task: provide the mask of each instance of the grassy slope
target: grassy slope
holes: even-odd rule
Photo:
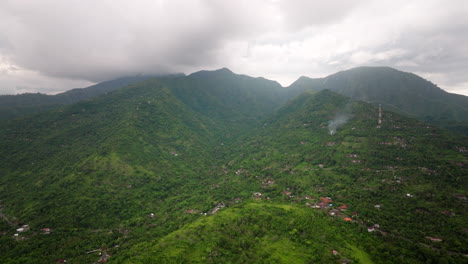
[[[351,259],[355,253],[360,251],[357,246],[367,239],[371,241],[376,240],[371,237],[360,238],[360,232],[355,228],[355,224],[345,222],[339,219],[328,218],[324,213],[311,210],[303,206],[285,205],[272,202],[251,201],[234,206],[220,212],[213,216],[206,216],[157,241],[155,245],[146,242],[138,245],[132,249],[140,252],[137,257],[128,259],[123,258],[117,260],[126,263],[312,263],[332,263],[345,258]],[[332,250],[338,251],[340,256],[334,256]]]

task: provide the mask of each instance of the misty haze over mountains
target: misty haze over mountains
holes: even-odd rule
[[[352,98],[376,104],[382,104],[390,110],[417,118],[423,121],[464,133],[467,133],[468,115],[468,97],[461,95],[447,93],[429,81],[423,79],[414,74],[402,72],[388,67],[360,67],[353,69],[336,73],[324,78],[314,78],[302,77],[280,92],[293,96],[306,90],[318,91],[328,89]],[[122,78],[97,84],[83,89],[75,89],[56,95],[27,94],[12,96],[0,96],[0,119],[11,118],[22,115],[50,109],[59,106],[73,103],[100,95],[119,88],[151,78],[157,78],[157,76],[138,76]],[[187,77],[202,76],[206,71],[202,71],[191,74]],[[162,78],[171,78],[185,76],[182,74],[168,75]],[[224,68],[217,71],[224,71],[232,73],[229,69]],[[275,89],[281,90],[278,83]]]

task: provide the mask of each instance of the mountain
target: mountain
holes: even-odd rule
[[[186,105],[194,111],[223,124],[220,127],[226,128],[226,134],[229,134],[228,139],[249,130],[267,115],[270,114],[293,96],[288,90],[282,87],[279,83],[262,78],[253,78],[248,76],[235,74],[228,69],[224,68],[216,71],[202,71],[194,73],[186,77],[172,78],[168,78],[160,81],[170,88],[173,94]]]
[[[48,95],[37,93],[28,93],[17,95],[0,95],[0,120],[3,120],[42,112],[56,108],[60,106],[76,103],[80,101],[92,98],[126,86],[128,85],[146,80],[156,76],[134,76],[132,77],[125,77],[103,82],[86,88],[78,88],[54,95]]]
[[[467,251],[466,230],[466,154],[467,138],[382,108],[382,124],[377,128],[379,111],[378,107],[325,90],[319,92],[309,91],[294,96],[299,90],[288,90],[269,80],[234,74],[225,68],[217,71],[203,71],[187,76],[149,79],[97,97],[42,113],[0,123],[0,263],[52,263],[66,259],[70,263],[92,263],[105,261],[112,263],[344,263],[463,263]]]
[[[0,120],[10,119],[45,111],[95,97],[126,86],[152,78],[166,79],[178,94],[179,99],[191,103],[195,110],[201,111],[208,105],[205,100],[218,100],[219,106],[225,104],[225,111],[217,114],[228,120],[232,114],[232,106],[246,113],[254,111],[270,111],[277,108],[288,100],[310,89],[316,91],[328,89],[352,98],[358,100],[366,101],[376,105],[381,104],[388,109],[435,125],[444,127],[461,133],[468,134],[468,97],[461,95],[447,93],[432,83],[414,74],[403,72],[387,67],[361,67],[336,73],[325,78],[314,78],[302,77],[285,89],[281,87],[278,83],[261,78],[252,78],[248,76],[233,74],[230,70],[225,68],[215,71],[202,71],[191,74],[188,78],[182,74],[176,74],[164,76],[142,76],[126,77],[97,84],[87,88],[75,89],[56,95],[33,94],[7,95],[0,96]],[[242,101],[230,101],[232,99],[246,97],[255,100],[254,104],[248,104]],[[200,96],[199,92],[203,92],[205,97],[197,96],[198,103],[191,96],[194,92]],[[239,90],[230,89],[229,86],[245,87]],[[259,96],[266,96],[267,98],[256,101]],[[209,87],[223,87],[226,89],[213,89]],[[206,78],[213,74],[218,77],[212,78]],[[242,94],[233,94],[234,90]],[[213,113],[217,113],[209,109],[204,109]],[[253,85],[258,89],[250,89]],[[265,89],[270,92],[264,94]]]
[[[2,256],[2,263],[15,262],[24,250],[30,251],[22,260],[31,263],[52,263],[63,256],[78,262],[89,262],[96,257],[83,255],[81,251],[100,247],[102,243],[111,241],[126,229],[140,222],[151,212],[170,215],[166,218],[180,225],[184,221],[172,219],[176,216],[170,212],[181,210],[179,202],[193,195],[195,202],[199,200],[196,186],[210,181],[209,169],[214,163],[217,125],[192,111],[171,94],[169,90],[156,81],[149,81],[140,85],[112,92],[107,95],[51,112],[19,120],[2,123],[1,130],[1,201],[3,212],[14,225],[28,224],[36,233],[22,234],[21,239],[28,238],[25,245],[11,242],[12,233],[1,237]],[[54,228],[51,236],[34,236],[42,228]],[[37,249],[38,243],[55,253],[49,254]],[[176,228],[166,225],[161,225],[162,230]],[[61,249],[53,250],[54,245],[66,245]],[[109,230],[114,230],[115,235],[109,235]],[[102,233],[94,230],[108,230]]]
[[[434,84],[414,74],[399,71],[389,67],[361,67],[336,73],[322,79],[311,79],[303,76],[289,87],[303,90],[308,88],[317,91],[327,89],[352,98],[358,100],[369,102],[376,105],[381,104],[387,109],[407,115],[429,123],[447,128],[464,133],[468,133],[468,97],[461,95],[453,94],[445,92]]]

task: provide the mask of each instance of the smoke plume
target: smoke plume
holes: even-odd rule
[[[341,113],[343,112],[336,114],[333,120],[330,120],[328,126],[329,133],[330,135],[334,135],[336,132],[337,128],[345,124],[350,119],[350,115],[345,113]]]

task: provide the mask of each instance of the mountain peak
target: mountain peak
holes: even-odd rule
[[[338,72],[321,79],[313,79],[306,77],[301,77],[289,87],[293,90],[301,90],[299,91],[312,90],[316,91],[327,89],[352,98],[358,100],[380,104],[387,108],[397,112],[419,118],[420,120],[432,123],[441,126],[452,127],[458,131],[463,131],[464,126],[459,124],[466,124],[467,120],[467,114],[466,106],[468,102],[466,97],[450,94],[441,89],[431,82],[419,76],[409,72],[405,72],[386,66],[362,66]]]
[[[294,86],[309,82],[315,79],[313,78],[312,78],[305,76],[300,76],[297,80],[293,82],[290,86]]]
[[[383,70],[400,71],[396,69],[388,66],[357,66],[359,67],[352,68],[346,71],[361,70]]]
[[[195,72],[189,75],[189,76],[196,77],[200,77],[213,76],[222,75],[226,76],[231,75],[237,75],[234,73],[229,69],[225,67],[215,70],[203,70]]]
[[[229,69],[230,68],[224,67],[222,68],[221,68],[217,70],[214,71],[216,72],[222,72],[235,74]]]

